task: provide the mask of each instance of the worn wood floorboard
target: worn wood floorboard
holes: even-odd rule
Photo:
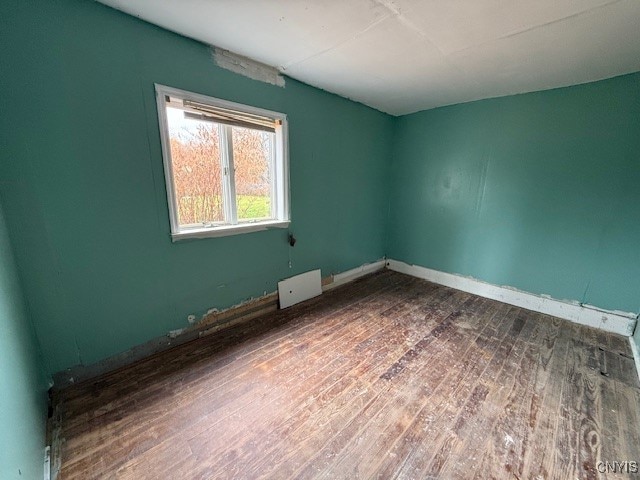
[[[288,478],[511,479],[598,479],[640,478],[630,472],[611,472],[613,462],[640,462],[640,391],[628,341],[620,337],[385,270],[283,311],[278,311],[167,351],[102,377],[56,393],[54,400],[61,414],[62,464],[59,479],[125,478],[130,479]]]

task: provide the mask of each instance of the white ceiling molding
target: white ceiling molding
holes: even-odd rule
[[[275,67],[288,76],[394,115],[400,115],[450,104],[590,82],[640,70],[640,0],[261,0],[109,0],[101,2],[175,32]]]

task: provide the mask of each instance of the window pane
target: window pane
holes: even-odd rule
[[[221,170],[219,125],[211,122],[184,118],[184,111],[167,106],[167,113],[175,196],[179,226],[192,226],[223,222],[224,218]]]
[[[274,133],[233,126],[232,131],[233,154],[238,221],[243,221],[274,218],[272,210],[272,178],[271,169],[273,152]]]

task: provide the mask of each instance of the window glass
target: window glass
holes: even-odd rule
[[[237,215],[239,221],[246,221],[273,218],[272,203],[272,183],[271,166],[273,162],[273,149],[274,133],[246,128],[233,127],[232,131],[233,145],[233,155],[237,204]]]
[[[180,226],[203,225],[225,222],[224,216],[221,169],[219,124],[184,118],[184,111],[175,108],[167,107],[167,117],[169,129],[172,168],[178,219]]]

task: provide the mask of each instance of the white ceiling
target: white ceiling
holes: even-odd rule
[[[100,0],[108,5],[173,31],[276,67],[290,77],[355,100],[394,115],[399,115],[455,103],[583,83],[640,70],[640,0],[213,0]]]

